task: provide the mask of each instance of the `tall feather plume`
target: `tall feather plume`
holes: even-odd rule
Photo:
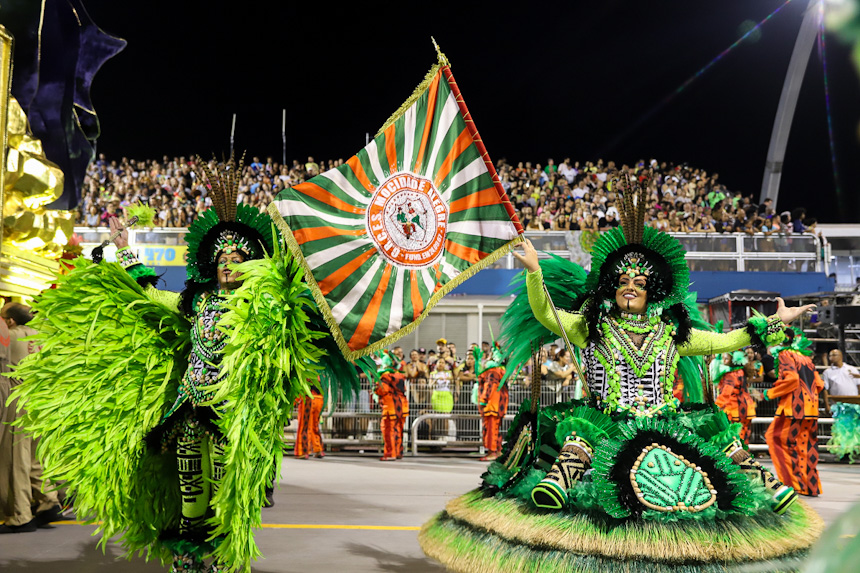
[[[229,161],[223,162],[223,166],[215,161],[214,171],[198,154],[197,159],[197,166],[202,172],[198,171],[198,178],[203,179],[200,175],[204,176],[210,187],[210,195],[214,209],[221,221],[235,221],[237,216],[237,203],[239,183],[244,166],[244,153],[237,167],[234,156],[231,154]]]
[[[644,239],[644,230],[645,212],[647,205],[648,184],[650,183],[650,177],[641,184],[627,172],[623,173],[612,178],[613,189],[620,197],[618,205],[622,230],[628,244],[641,244]]]
[[[644,234],[645,218],[649,193],[650,184],[652,179],[652,174],[649,172],[644,174],[643,181],[636,187],[637,203],[637,220],[636,227],[638,235],[638,242],[640,243],[644,242]]]

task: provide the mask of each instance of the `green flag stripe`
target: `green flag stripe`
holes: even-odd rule
[[[488,255],[498,249],[505,245],[508,241],[497,239],[490,239],[476,240],[475,236],[458,233],[448,233],[448,239],[453,242],[484,252]],[[453,253],[446,251],[445,256],[446,261],[462,272],[473,264],[458,257]]]
[[[348,230],[365,229],[365,224],[364,219],[357,219],[354,225],[334,223],[321,216],[317,217],[303,215],[301,216],[285,216],[284,218],[291,229],[298,230],[298,229],[328,226],[339,229]]]
[[[437,172],[449,153],[453,144],[465,125],[459,113],[459,108],[453,102],[442,101],[437,109],[438,117],[432,128],[432,134],[428,141],[428,150],[425,157],[427,174],[432,176],[431,178],[435,180]]]
[[[343,191],[335,182],[324,176],[318,176],[313,178],[310,182],[327,191],[337,198],[346,203],[362,208],[365,205],[356,205],[356,200]],[[363,214],[354,214],[339,210],[326,203],[323,199],[311,194],[300,193],[296,191],[292,198],[301,200],[316,208],[317,205],[325,206],[324,210],[338,216],[349,217],[347,216],[363,217]],[[363,190],[362,186],[358,183],[358,188]],[[344,166],[338,168],[339,172]],[[352,172],[347,166],[346,170]],[[369,194],[366,199],[369,201]]]
[[[476,159],[480,157],[480,153],[477,146],[474,143],[462,151],[458,157],[454,159],[451,170],[445,179],[440,182],[439,187],[440,191],[448,190],[447,189],[455,175],[469,165]]]
[[[357,248],[349,251],[313,268],[313,275],[318,281],[323,280],[369,250],[375,248],[371,245],[363,244],[360,249],[357,244]],[[348,282],[354,278],[354,274],[343,282]],[[329,299],[335,298],[330,292],[326,297]],[[369,260],[364,263],[366,265],[373,261],[373,256]]]
[[[418,109],[417,118],[417,124],[415,142],[415,151],[412,164],[414,166],[421,148],[421,143],[424,138],[426,122],[429,108],[429,89],[417,102]],[[427,142],[424,148],[422,159],[422,166],[421,170],[423,172],[427,163],[433,139],[433,129],[436,122],[436,118],[434,113],[434,117],[431,121],[430,129],[427,135]],[[435,111],[438,112],[438,106]]]
[[[433,294],[433,290],[435,287],[436,278],[435,280],[435,270],[433,267],[422,269],[419,274],[424,273],[420,284],[424,287],[426,295],[424,299],[426,303],[426,300]]]
[[[437,172],[445,160],[453,145],[466,126],[462,116],[457,115],[448,127],[445,133],[440,133],[441,140],[439,152],[435,159],[434,165],[432,166],[434,175]],[[454,171],[452,164],[452,172]]]
[[[395,137],[395,146],[397,170],[402,172],[404,169],[404,160],[403,156],[404,148],[404,136],[405,138],[403,120],[401,117],[395,124],[395,131],[394,129]]]
[[[367,309],[372,298],[379,288],[382,276],[387,265],[382,263],[376,270],[367,286],[358,299],[353,307],[353,311],[347,314],[341,325],[342,332],[347,341],[352,337]],[[331,294],[337,298],[337,300],[341,300],[354,288],[356,283],[368,272],[374,261],[369,260],[353,275],[359,278],[350,286],[343,284],[336,289]],[[335,295],[339,290],[340,294]]]
[[[484,221],[488,220],[505,221],[511,220],[503,206],[499,204],[478,207],[454,213],[449,216],[449,223],[465,221]]]
[[[450,201],[453,202],[466,197],[474,193],[488,189],[494,186],[492,178],[488,172],[486,172],[476,177],[475,177],[461,185],[459,185],[454,189],[448,191],[450,194]],[[509,218],[506,214],[505,218]]]
[[[422,166],[421,171],[432,179],[435,172],[435,166],[430,164],[433,149],[437,142],[437,132],[447,99],[450,93],[450,89],[443,76],[440,80],[432,118],[427,135],[427,141],[422,160]],[[422,121],[426,120],[429,106],[429,90],[420,99]],[[419,131],[419,143],[417,144],[420,148],[420,139],[423,135],[424,123]],[[451,147],[445,148],[445,142],[443,142],[440,154]],[[456,116],[459,117],[459,111]]]
[[[367,151],[365,147],[357,153],[356,156],[359,160],[364,171],[370,181],[376,188],[382,183],[377,178]],[[356,177],[353,174],[352,177]]]
[[[326,298],[330,300],[340,301],[344,299],[347,295],[370,269],[375,262],[375,257],[371,257],[366,261],[345,280],[328,294]],[[375,292],[377,286],[381,275],[381,271],[387,265],[384,263],[379,266],[368,288],[369,291]],[[355,308],[361,308],[358,304]]]
[[[412,155],[409,159],[409,164],[413,170],[420,150],[427,116],[427,107],[428,97],[426,91],[416,102],[414,107],[416,111],[415,118],[415,132],[412,139],[413,143]]]
[[[371,334],[370,341],[383,338],[387,333],[391,312],[391,306],[395,288],[397,271],[397,267],[392,267],[387,288],[382,298],[381,304],[378,315]],[[409,321],[411,323],[411,316]]]
[[[366,239],[366,236],[345,236],[341,235],[320,239],[313,241],[308,241],[302,244],[302,249],[312,252],[319,252],[332,247],[343,244]]]
[[[449,234],[448,239],[453,243],[457,244],[489,254],[499,248],[505,245],[508,241],[502,239],[482,237],[455,232]],[[451,254],[449,251],[447,254]]]
[[[343,177],[361,196],[365,197],[365,203],[369,202],[372,193],[366,189],[354,172],[351,166],[345,163],[345,164],[337,168],[337,170]],[[367,175],[371,181],[375,178],[371,172]],[[356,203],[356,198],[350,198],[348,202]]]
[[[415,107],[413,106],[404,112],[403,116],[398,121],[403,132],[403,139],[404,143],[401,160],[401,164],[404,171],[414,171],[415,139],[415,134],[421,127],[417,122],[415,118]]]
[[[411,272],[405,270],[404,274],[403,287],[403,322],[411,322],[413,316],[414,310],[411,297],[411,286],[412,282],[411,277]]]

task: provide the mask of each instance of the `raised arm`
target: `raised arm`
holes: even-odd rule
[[[154,270],[141,263],[134,252],[129,248],[127,231],[117,217],[111,217],[109,223],[111,234],[119,230],[119,234],[114,240],[117,250],[117,261],[126,271],[133,278],[137,281],[144,290],[145,295],[155,302],[163,305],[175,311],[180,313],[180,294],[175,292],[160,290],[155,287],[157,276]]]
[[[788,324],[805,312],[816,306],[811,304],[797,307],[787,307],[782,298],[777,297],[777,312],[769,317],[757,315],[750,318],[745,328],[733,330],[727,333],[715,333],[694,329],[688,342],[679,345],[678,349],[681,356],[704,355],[723,353],[738,350],[750,344],[759,344],[765,347],[774,345],[781,341],[784,336],[783,331]]]
[[[524,254],[522,255],[515,251],[514,255],[522,262],[527,271],[526,282],[530,306],[535,317],[542,325],[552,332],[560,336],[561,331],[551,309],[550,303],[543,285],[543,276],[538,261],[537,252],[529,240],[526,240],[522,243]],[[583,315],[575,312],[568,312],[559,310],[558,314],[565,332],[571,343],[579,347],[584,347],[586,343],[588,332],[587,324]]]

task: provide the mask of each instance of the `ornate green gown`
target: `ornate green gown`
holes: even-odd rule
[[[738,439],[738,430],[712,402],[702,398],[700,356],[734,350],[749,344],[759,333],[764,340],[776,332],[776,318],[754,317],[751,327],[721,334],[693,328],[684,345],[673,341],[677,326],[665,316],[625,316],[611,309],[599,321],[600,336],[590,338],[585,312],[560,312],[560,320],[572,344],[578,348],[591,396],[532,410],[526,399],[508,433],[502,458],[490,465],[479,488],[453,500],[421,530],[420,540],[425,552],[456,572],[535,571],[596,572],[612,571],[719,572],[753,561],[768,570],[796,570],[799,560],[824,528],[821,519],[789,489],[778,482],[746,453]],[[543,289],[541,272],[529,272],[503,322],[510,364],[523,364],[535,339],[546,343],[561,334]],[[541,262],[554,300],[569,303],[584,281],[584,271],[565,261],[554,259]],[[672,394],[683,371],[685,375],[683,402]]]

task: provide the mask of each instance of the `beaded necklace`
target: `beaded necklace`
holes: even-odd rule
[[[598,358],[604,367],[607,378],[607,391],[604,399],[607,413],[627,409],[636,414],[651,415],[664,408],[673,409],[675,402],[672,393],[673,376],[679,357],[672,340],[674,326],[661,322],[657,316],[642,320],[637,318],[615,317],[611,316],[601,322],[603,342],[609,352],[604,356],[598,353]],[[643,394],[643,386],[639,384],[639,399],[630,405],[621,406],[621,370],[625,365],[631,369],[637,378],[644,378],[657,360],[658,362],[656,387],[662,393],[663,405],[648,407]],[[628,332],[647,335],[638,348],[631,338]]]
[[[226,344],[225,335],[217,326],[221,317],[226,311],[224,304],[226,295],[229,291],[221,290],[205,292],[201,295],[196,305],[192,329],[192,351],[198,354],[203,359],[210,362],[220,359],[220,352]]]
[[[625,331],[640,334],[648,333],[652,331],[660,320],[657,316],[648,317],[643,315],[621,312],[619,317],[615,322]]]

